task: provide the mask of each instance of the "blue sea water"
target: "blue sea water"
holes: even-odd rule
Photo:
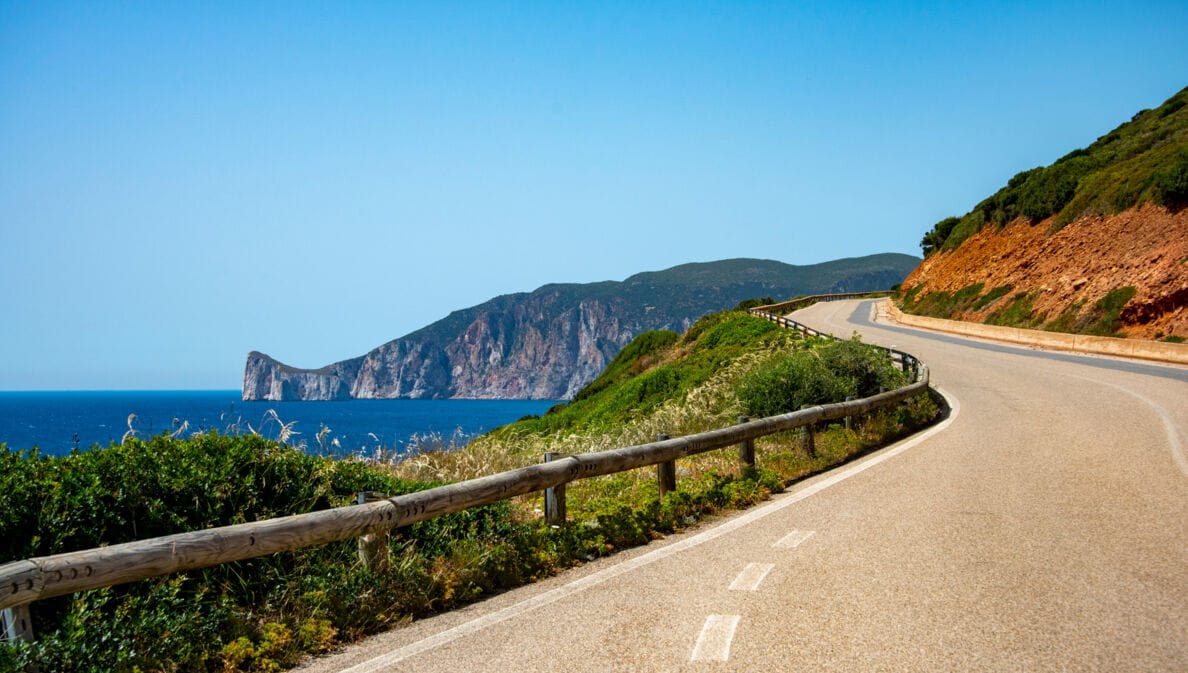
[[[129,416],[138,436],[146,437],[172,431],[187,422],[186,434],[213,429],[223,433],[254,431],[275,439],[280,429],[276,418],[298,433],[288,440],[295,445],[303,443],[313,452],[322,450],[316,437],[323,426],[329,428],[322,442],[336,454],[374,454],[377,449],[402,451],[414,436],[468,439],[529,414],[542,414],[557,401],[525,400],[357,400],[334,402],[292,402],[242,401],[238,390],[221,391],[132,391],[0,392],[0,443],[6,443],[10,450],[38,447],[45,455],[64,455],[76,448],[83,450],[120,441],[129,429]]]

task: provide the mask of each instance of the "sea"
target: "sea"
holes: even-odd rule
[[[554,400],[359,400],[327,402],[303,401],[243,401],[238,390],[214,391],[74,391],[0,392],[0,441],[11,451],[36,447],[44,455],[62,455],[119,442],[130,432],[142,439],[168,432],[183,436],[214,430],[226,434],[253,432],[276,440],[286,431],[288,443],[318,454],[392,458],[416,446],[458,446],[478,435],[530,415],[539,415],[558,402]]]

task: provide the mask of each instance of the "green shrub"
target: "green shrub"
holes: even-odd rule
[[[935,224],[932,230],[925,234],[920,243],[924,256],[927,257],[941,249],[945,241],[951,234],[954,229],[960,222],[960,218],[954,217],[948,217]]]
[[[399,562],[391,572],[376,574],[359,567],[354,540],[213,567],[169,578],[145,581],[39,601],[33,611],[36,643],[0,647],[0,662],[36,663],[43,670],[65,671],[208,670],[216,661],[231,662],[249,671],[291,664],[304,653],[327,648],[339,632],[350,638],[426,611],[449,606],[553,570],[565,558],[541,559],[535,554],[539,523],[516,524],[507,501],[412,525],[396,543]],[[364,463],[324,459],[254,436],[229,437],[212,434],[183,440],[163,436],[49,458],[32,451],[0,451],[0,549],[8,561],[351,504],[360,489],[396,495],[432,485],[402,481]]]
[[[951,294],[943,291],[933,292],[916,301],[911,309],[912,313],[940,318],[950,318],[973,307],[983,288],[983,284],[977,283],[965,287]]]
[[[681,337],[667,331],[643,333],[625,347],[598,378],[577,394],[569,403],[557,405],[539,419],[526,419],[496,431],[496,435],[573,432],[599,428],[609,428],[650,412],[667,400],[676,399],[704,382],[742,354],[777,343],[789,342],[797,337],[767,320],[738,311],[726,311],[702,317]]]
[[[1043,316],[1034,315],[1033,303],[1038,294],[1037,290],[1031,293],[1019,293],[1014,296],[1010,304],[991,313],[984,322],[987,324],[1023,328],[1033,328],[1043,323]]]
[[[867,397],[888,390],[895,389],[908,383],[904,373],[895,368],[886,352],[862,343],[857,337],[847,341],[836,341],[819,350],[822,362],[838,378],[843,382],[848,396]]]
[[[1181,210],[1188,205],[1188,151],[1183,151],[1170,166],[1160,173],[1156,179],[1158,186],[1159,200],[1161,204],[1173,211]]]
[[[1136,293],[1136,288],[1128,286],[1112,290],[1094,304],[1093,310],[1085,317],[1086,326],[1079,331],[1086,334],[1101,336],[1117,336],[1121,326],[1119,318],[1123,308]]]
[[[777,303],[773,297],[767,296],[768,297],[748,299],[742,301],[734,308],[738,311],[746,311],[752,308],[769,305]]]
[[[1053,216],[1053,231],[1084,215],[1115,213],[1153,201],[1176,211],[1188,205],[1188,87],[1178,92],[1156,110],[1144,110],[1085,148],[1074,150],[1047,167],[1039,167],[1018,173],[1003,187],[960,218],[947,218],[937,223],[920,241],[925,255],[954,249],[989,223],[1001,227],[1019,217],[1034,222]]]
[[[1047,331],[1068,333],[1077,331],[1078,317],[1086,302],[1082,299],[1068,306],[1057,318],[1043,326],[1043,329]]]
[[[972,305],[971,309],[976,312],[985,309],[1007,294],[1013,289],[1011,285],[997,286],[981,297]]]
[[[553,529],[525,512],[522,504],[504,501],[415,524],[391,535],[391,567],[375,571],[358,563],[356,541],[350,540],[37,602],[33,615],[37,642],[0,646],[0,671],[37,665],[43,670],[82,672],[274,670],[363,635],[553,573],[559,569],[691,524],[707,513],[761,501],[789,480],[843,460],[935,413],[911,402],[867,417],[862,432],[830,429],[824,448],[816,458],[778,449],[758,468],[718,467],[681,474],[680,488],[659,499],[654,480],[637,472],[580,482],[596,486],[585,499],[570,496],[571,523]],[[362,489],[396,495],[434,484],[394,478],[388,470],[353,461],[334,461],[256,437],[209,434],[181,440],[164,436],[53,458],[31,451],[11,452],[0,443],[0,551],[3,561],[345,505]],[[762,362],[778,351],[789,376],[804,386],[778,386],[781,395],[801,394],[779,404],[790,410],[898,385],[902,378],[882,353],[859,342],[808,340],[747,315],[729,311],[700,321],[691,335],[656,334],[647,337],[608,373],[615,381],[548,415],[518,421],[510,432],[550,434],[560,421],[594,436],[606,423],[625,424],[654,404],[674,400],[734,363]],[[731,420],[737,413],[734,395],[722,396]]]
[[[766,417],[798,410],[805,405],[817,405],[844,401],[847,396],[868,396],[903,384],[903,374],[894,368],[884,353],[857,340],[832,342],[813,351],[799,351],[775,357],[767,364],[749,374],[740,384],[738,396],[746,412],[753,417]]]
[[[746,412],[753,417],[763,417],[772,416],[800,409],[804,405],[842,401],[847,394],[845,384],[829,370],[816,353],[802,351],[775,358],[764,367],[750,374],[741,384],[738,395]]]
[[[216,656],[208,644],[218,642],[231,617],[226,599],[211,597],[206,589],[187,576],[180,575],[146,582],[142,593],[130,593],[108,588],[79,593],[71,602],[59,628],[47,634],[41,632],[32,643],[22,643],[8,651],[13,672],[36,664],[41,670],[61,673],[148,670],[205,670]],[[37,615],[42,602],[32,611]]]

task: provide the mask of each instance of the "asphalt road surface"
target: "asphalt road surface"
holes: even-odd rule
[[[761,506],[438,617],[420,621],[307,664],[303,672],[451,671],[1061,671],[1188,671],[1188,369],[1102,358],[1055,354],[946,336],[871,322],[872,302],[819,303],[794,315],[797,320],[844,337],[857,330],[867,342],[895,346],[921,357],[955,410],[947,421],[915,437],[802,483]]]

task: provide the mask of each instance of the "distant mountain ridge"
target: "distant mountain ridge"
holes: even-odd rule
[[[244,373],[243,400],[333,400],[390,398],[567,399],[596,377],[622,347],[641,332],[656,329],[682,331],[703,314],[735,306],[744,299],[767,296],[781,299],[803,294],[881,290],[898,283],[921,261],[916,256],[888,253],[797,267],[772,260],[738,259],[680,265],[666,270],[636,274],[623,281],[545,285],[532,292],[503,295],[476,306],[452,312],[447,317],[360,356],[315,369],[295,369],[255,350],[248,355]]]

